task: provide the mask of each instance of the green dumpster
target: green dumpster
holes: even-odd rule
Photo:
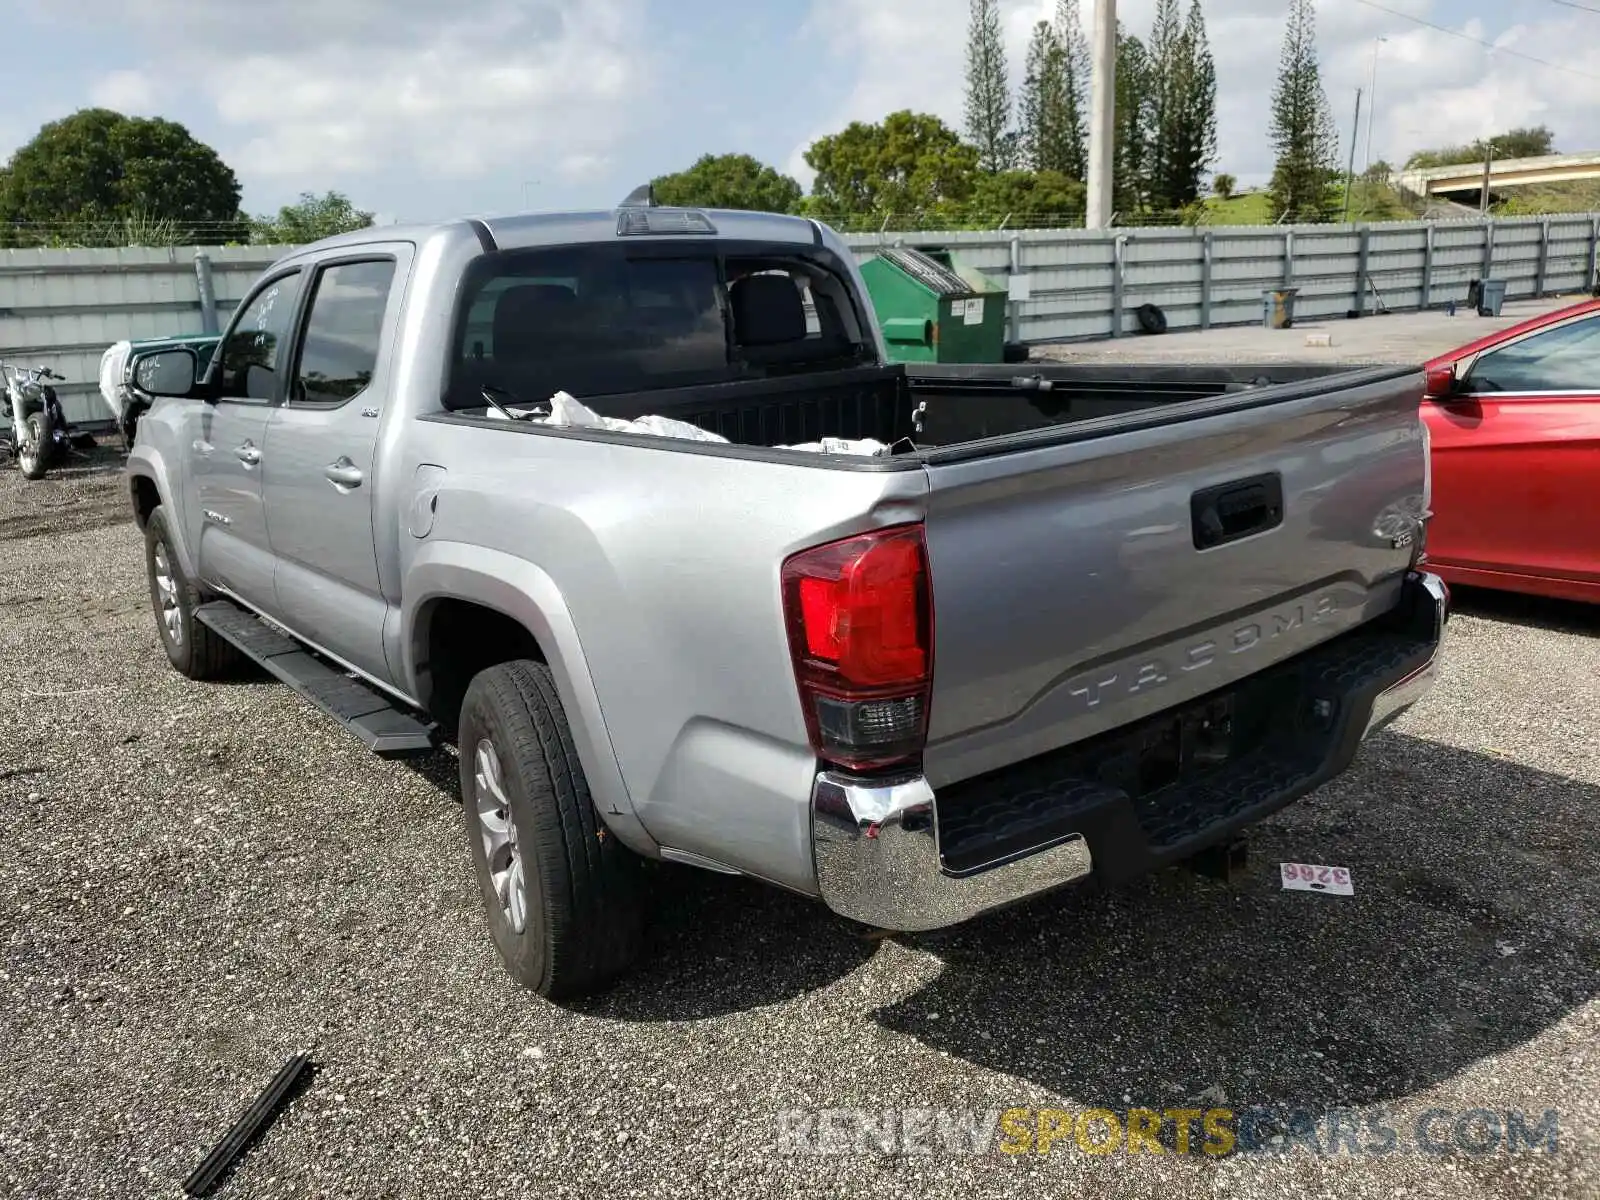
[[[200,334],[174,335],[115,343],[102,354],[99,385],[102,397],[110,410],[127,447],[133,445],[138,419],[149,406],[150,399],[132,384],[133,371],[138,359],[163,350],[184,347],[192,348],[199,359],[199,370],[204,371],[221,339],[219,334]]]
[[[1007,290],[991,281],[980,271],[953,260],[949,252],[896,247],[885,249],[861,264],[861,271],[892,360],[906,362],[986,363],[1003,361]]]

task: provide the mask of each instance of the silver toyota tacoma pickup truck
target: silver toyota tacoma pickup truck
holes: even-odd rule
[[[850,919],[901,932],[945,926],[1077,880],[1116,883],[1215,847],[1346,769],[1365,735],[1417,699],[1432,680],[1449,594],[1423,566],[1430,476],[1420,369],[1026,364],[909,367],[890,363],[850,249],[831,229],[802,218],[641,205],[606,211],[368,229],[296,250],[269,269],[240,304],[209,362],[180,346],[133,363],[139,387],[154,397],[126,466],[158,628],[172,666],[199,681],[252,659],[385,755],[456,745],[469,842],[493,940],[514,978],[547,997],[592,993],[623,973],[640,945],[650,858],[746,875],[816,898]]]

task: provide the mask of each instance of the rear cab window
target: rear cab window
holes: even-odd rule
[[[494,253],[477,260],[466,273],[459,299],[445,400],[450,409],[483,409],[486,387],[505,403],[540,404],[562,390],[604,413],[603,397],[852,367],[871,360],[872,349],[842,266],[828,251],[684,239],[645,245],[597,244]]]

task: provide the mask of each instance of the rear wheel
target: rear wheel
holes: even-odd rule
[[[225,675],[237,667],[241,657],[237,649],[195,618],[195,611],[203,601],[203,595],[184,575],[173,550],[163,508],[157,506],[146,521],[146,556],[151,598],[162,642],[170,663],[179,673],[193,680],[214,679]]]
[[[26,416],[21,438],[16,448],[19,467],[25,479],[36,480],[44,478],[50,464],[54,449],[54,427],[48,409],[41,409]]]
[[[637,955],[642,933],[641,862],[609,833],[596,812],[548,666],[534,661],[514,661],[487,669],[474,677],[463,702],[458,733],[461,791],[473,861],[493,940],[508,971],[519,983],[550,999],[572,998],[603,990],[627,969]]]

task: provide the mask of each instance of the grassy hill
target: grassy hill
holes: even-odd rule
[[[1349,220],[1353,222],[1402,221],[1415,219],[1419,212],[1385,182],[1356,179],[1350,195]],[[1269,196],[1265,189],[1236,195],[1225,200],[1215,197],[1207,198],[1205,223],[1209,225],[1257,225],[1273,223]],[[1334,194],[1334,208],[1335,220],[1342,216],[1344,207],[1344,188],[1342,183]]]
[[[1588,212],[1600,212],[1600,180],[1583,180],[1506,189],[1495,198],[1493,214],[1503,216],[1536,215]],[[1357,179],[1351,193],[1350,220],[1356,222],[1404,221],[1418,219],[1422,210],[1384,182]],[[1225,200],[1211,196],[1205,201],[1206,225],[1259,225],[1272,223],[1270,200],[1265,190],[1237,194]],[[1335,192],[1335,217],[1343,211],[1343,185]],[[1468,196],[1463,201],[1468,209],[1476,208],[1476,199]]]
[[[1600,180],[1579,180],[1506,189],[1498,195],[1493,211],[1498,215],[1534,215],[1600,211]]]

